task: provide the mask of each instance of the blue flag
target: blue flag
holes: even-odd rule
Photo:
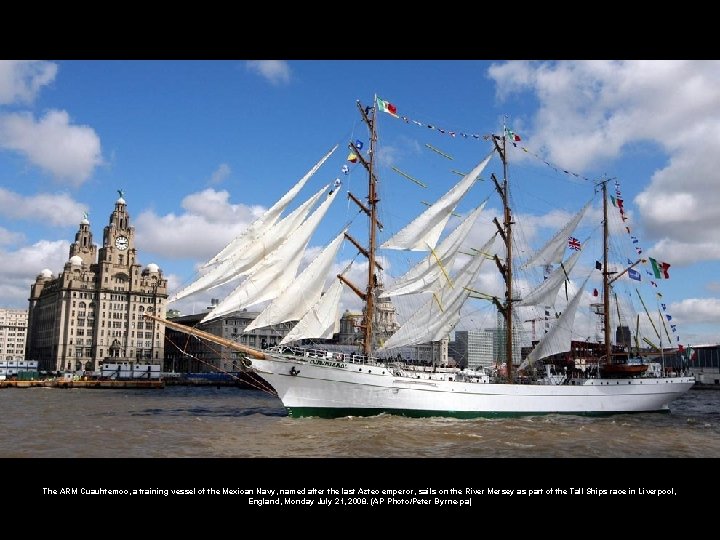
[[[355,147],[359,150],[361,150],[362,149],[364,144],[363,143],[361,140],[357,139],[355,143]]]
[[[668,314],[666,314],[666,317],[668,321],[671,321],[672,320],[672,316]]]
[[[634,280],[641,281],[641,274],[637,271],[633,269],[628,269],[628,274],[629,278]]]

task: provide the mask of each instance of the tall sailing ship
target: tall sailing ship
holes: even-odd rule
[[[602,198],[603,261],[600,265],[602,277],[602,301],[594,304],[604,335],[594,358],[583,360],[582,370],[557,364],[557,359],[573,347],[573,323],[589,277],[585,277],[580,286],[568,286],[581,249],[564,259],[569,239],[592,203],[588,203],[540,249],[517,265],[513,252],[515,219],[510,205],[507,150],[513,141],[511,131],[485,137],[489,144],[488,152],[462,179],[403,228],[380,244],[383,226],[378,216],[378,111],[393,112],[389,103],[375,97],[372,107],[356,104],[369,133],[369,147],[364,153],[360,140],[349,144],[352,159],[366,170],[368,192],[364,200],[348,192],[348,198],[368,220],[368,241],[361,242],[344,229],[298,274],[305,248],[342,188],[340,181],[325,186],[287,215],[281,216],[305,185],[338,148],[333,148],[275,204],[205,265],[203,275],[171,297],[171,301],[242,278],[242,282],[205,316],[205,321],[228,315],[247,306],[270,302],[245,331],[292,321],[299,321],[277,345],[261,350],[153,315],[145,315],[175,329],[228,347],[243,354],[245,368],[270,383],[290,415],[331,417],[387,413],[411,416],[443,416],[466,417],[555,413],[593,414],[668,410],[671,402],[694,386],[694,378],[677,374],[670,376],[663,370],[646,373],[647,364],[630,360],[630,347],[620,352],[611,343],[611,299],[613,286],[624,272],[612,272],[608,257],[609,247],[607,179],[595,183]],[[408,363],[399,352],[413,345],[443,341],[455,329],[469,300],[493,305],[502,321],[504,344],[499,355],[506,360],[498,369],[473,369]],[[502,219],[494,218],[495,233],[478,249],[467,248],[469,234],[482,214],[486,200],[475,207],[441,240],[442,235],[458,204],[478,181],[493,156],[501,160],[503,178],[490,177],[502,205]],[[354,352],[303,347],[302,340],[331,338],[338,330],[338,308],[344,286],[362,299],[361,344]],[[568,303],[518,367],[512,364],[520,349],[517,310],[531,306],[552,307],[563,289]],[[388,337],[379,338],[377,308],[403,295],[420,295],[424,302]],[[348,267],[325,287],[342,243],[348,241],[367,262],[367,282],[359,286],[347,276]],[[386,285],[379,249],[424,253],[421,259],[401,276]],[[484,293],[474,287],[483,264],[496,265],[505,287],[503,296]],[[520,291],[514,285],[516,271],[536,267],[545,269],[544,278],[535,290]],[[499,254],[492,252],[497,239]]]

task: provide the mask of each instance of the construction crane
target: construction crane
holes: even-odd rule
[[[536,318],[524,320],[523,322],[531,322],[532,334],[532,338],[533,342],[537,340],[536,335],[536,321],[543,321],[546,319],[543,317],[536,317]]]

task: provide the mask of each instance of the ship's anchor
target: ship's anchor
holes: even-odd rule
[[[292,366],[289,373],[290,373],[291,376],[296,376],[301,372],[294,367],[294,366]]]

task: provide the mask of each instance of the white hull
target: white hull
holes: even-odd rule
[[[667,411],[671,402],[691,388],[695,382],[693,377],[614,379],[577,379],[561,385],[464,382],[453,380],[454,374],[399,374],[383,366],[340,362],[330,360],[287,357],[279,354],[268,354],[265,360],[252,359],[254,370],[272,385],[291,416],[322,416],[329,417],[378,414],[383,412],[413,416],[443,416],[470,417],[504,415],[526,415],[551,413],[596,414]]]

